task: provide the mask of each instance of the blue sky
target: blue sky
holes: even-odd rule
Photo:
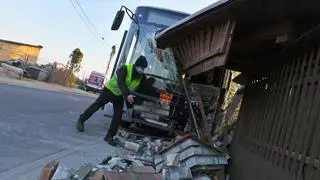
[[[120,7],[124,5],[134,11],[137,6],[145,5],[158,7],[162,7],[189,13],[193,13],[215,2],[215,0],[121,0],[78,0],[88,16],[100,34],[105,38],[100,43],[95,36],[89,30],[73,8],[69,0],[1,0],[0,13],[0,21],[1,25],[0,32],[0,39],[3,39],[45,46],[40,53],[39,63],[45,63],[57,61],[62,63],[66,63],[72,50],[78,47],[83,51],[84,55],[82,64],[83,70],[79,75],[83,76],[84,72],[86,76],[93,70],[101,72],[105,71],[110,51],[112,45],[119,47],[123,33],[128,28],[130,21],[126,16],[121,27],[118,31],[111,31],[110,28],[115,14]]]

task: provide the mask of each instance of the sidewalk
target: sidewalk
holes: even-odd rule
[[[110,155],[123,154],[126,152],[119,148],[111,146],[101,139],[98,140],[95,140],[88,143],[82,144],[74,147],[70,147],[56,153],[49,155],[38,160],[30,163],[24,164],[11,170],[0,173],[1,180],[9,180],[13,179],[18,180],[38,180],[42,168],[46,164],[53,160],[57,160],[66,167],[69,168],[77,169],[86,163],[98,164],[106,157]]]
[[[73,88],[69,88],[61,86],[62,85],[52,84],[35,80],[25,79],[20,80],[7,77],[0,73],[0,84],[4,84],[11,85],[20,86],[30,88],[32,88],[44,90],[55,92],[71,94],[78,95],[93,97],[94,98],[98,96],[96,95],[79,89]]]

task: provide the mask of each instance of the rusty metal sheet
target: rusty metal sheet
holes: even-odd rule
[[[50,162],[43,167],[40,173],[40,175],[39,179],[42,180],[50,180],[54,174],[57,168],[58,168],[59,162],[60,161],[52,161]]]

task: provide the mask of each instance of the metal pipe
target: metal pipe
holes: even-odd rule
[[[185,92],[188,103],[190,110],[192,118],[196,132],[197,136],[200,140],[200,137],[201,139],[199,129],[197,123],[195,115],[193,108],[191,104],[190,96],[187,88],[186,83],[184,79],[184,78],[181,77],[181,81]]]

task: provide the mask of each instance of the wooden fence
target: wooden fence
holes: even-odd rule
[[[315,46],[296,52],[293,58],[288,59],[285,63],[279,64],[276,67],[257,75],[252,76],[249,84],[247,85],[243,99],[236,138],[232,146],[232,174],[231,179],[240,180],[293,180],[297,179],[302,180],[319,180],[320,178],[320,112],[320,45]]]

